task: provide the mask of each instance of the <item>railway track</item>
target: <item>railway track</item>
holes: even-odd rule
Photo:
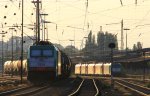
[[[121,79],[133,81],[142,82],[146,83],[150,82],[150,79],[147,79],[143,80],[143,78],[131,78],[125,77],[127,78],[121,78]],[[120,77],[119,76],[119,78],[120,78]]]
[[[123,80],[136,84],[142,86],[149,87],[149,83],[150,81],[148,80],[143,81],[142,79],[129,78],[120,78]]]
[[[115,83],[116,83],[122,86],[131,90],[137,94],[139,94],[139,96],[150,96],[150,88],[145,87],[138,84],[132,83],[131,82],[119,79],[116,79]]]
[[[49,87],[49,85],[44,85],[46,86],[31,86],[20,88],[15,89],[3,92],[0,93],[0,96],[26,96],[31,95],[35,93],[43,90]]]
[[[20,84],[20,78],[14,77],[7,77],[3,76],[5,77],[0,77],[0,86],[14,85],[16,85]],[[27,79],[26,81],[24,78],[23,83],[27,83]]]
[[[6,91],[4,92],[15,89],[16,91],[16,89],[20,89],[26,87],[30,85],[25,79],[22,84],[20,84],[20,80],[15,78],[13,78],[1,77],[0,80],[0,93]]]
[[[43,84],[36,86],[38,85],[33,86],[35,85],[23,88],[15,89],[7,91],[1,93],[0,96],[49,96],[50,94],[54,95],[52,94],[56,94],[56,96],[60,96],[60,94],[65,94],[70,87],[69,86],[73,83],[75,79],[71,78],[67,78],[69,79],[59,80],[53,81],[48,83],[44,83],[44,86]],[[65,95],[64,95],[62,96],[67,96]],[[64,87],[65,86],[67,87]]]
[[[99,94],[99,90],[96,84],[94,79],[83,79],[76,90],[67,96],[98,96]]]
[[[20,84],[20,80],[1,80],[0,82],[0,86],[12,85],[16,85]]]
[[[4,96],[12,94],[19,91],[28,89],[29,88],[33,86],[24,86],[26,87],[17,88],[5,91],[1,92],[0,95],[0,96]]]

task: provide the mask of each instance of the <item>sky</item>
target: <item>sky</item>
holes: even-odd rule
[[[120,1],[120,0],[41,0],[42,2],[41,11],[39,12],[48,14],[48,16],[45,16],[46,21],[53,22],[51,23],[47,23],[48,29],[48,40],[49,38],[52,43],[58,43],[64,46],[71,45],[75,45],[79,50],[81,46],[85,44],[85,38],[83,38],[88,36],[90,30],[96,35],[100,29],[100,26],[102,26],[102,29],[105,33],[106,31],[113,34],[117,34],[118,44],[119,42],[119,47],[120,49],[121,33],[121,21],[123,18],[124,24],[124,28],[127,28],[131,30],[125,31],[124,29],[124,49],[125,47],[125,39],[126,31],[128,37],[127,39],[128,43],[127,47],[132,48],[134,43],[135,45],[137,42],[141,42],[143,46],[143,48],[147,48],[150,47],[149,37],[150,35],[150,0],[137,0],[137,4],[135,4],[135,0],[122,0],[122,5]],[[4,37],[5,41],[8,40],[11,36],[12,30],[8,30],[11,25],[16,24],[20,25],[21,23],[21,4],[22,0],[0,0],[0,21],[1,25],[0,26],[1,30],[8,31],[8,35]],[[24,0],[24,25],[26,26],[24,29],[25,34],[24,35],[26,34],[30,36],[34,35],[34,31],[28,28],[33,28],[33,26],[29,26],[29,24],[34,24],[35,20],[35,6],[31,1],[33,0]],[[15,29],[18,31],[13,34],[19,36],[21,35],[21,31],[19,29]],[[69,41],[71,40],[75,40],[75,42]],[[87,1],[88,1],[88,6],[85,5],[87,5]],[[3,17],[6,16],[6,18]],[[13,14],[15,13],[16,15]]]

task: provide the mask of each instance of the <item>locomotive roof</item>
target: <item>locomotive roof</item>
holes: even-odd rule
[[[58,51],[62,53],[62,54],[67,56],[64,52],[57,47],[52,43],[48,41],[41,41],[38,43],[35,42],[33,45],[34,46],[38,45],[36,46],[41,45],[49,45],[54,47],[56,51]]]
[[[52,45],[54,44],[48,41],[39,41],[41,42],[36,42],[32,45]]]

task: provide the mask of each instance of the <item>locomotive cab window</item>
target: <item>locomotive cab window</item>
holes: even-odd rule
[[[43,56],[48,56],[49,57],[53,56],[53,51],[51,50],[43,50]]]
[[[32,57],[37,56],[41,56],[41,50],[31,50],[31,56],[34,56]]]

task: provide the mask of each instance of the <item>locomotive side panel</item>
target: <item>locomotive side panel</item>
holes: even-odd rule
[[[58,76],[62,75],[62,71],[61,73],[62,69],[61,67],[62,67],[61,52],[59,51],[58,51],[58,56],[56,57],[58,57],[57,61],[59,62],[56,63],[58,68],[57,70],[57,74]]]
[[[65,78],[69,76],[70,76],[71,70],[71,62],[69,58],[65,53],[61,52],[61,60],[62,66],[61,67],[62,77]]]

